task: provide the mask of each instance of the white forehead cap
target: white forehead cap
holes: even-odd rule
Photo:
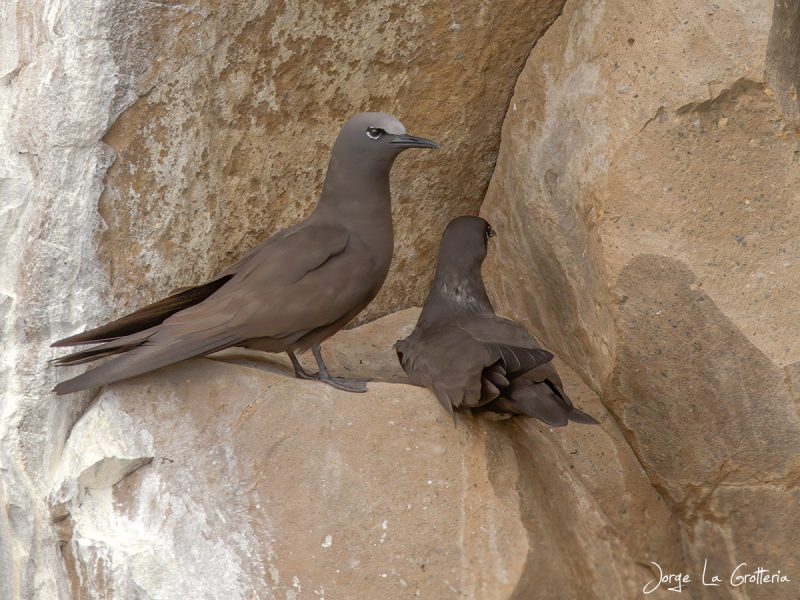
[[[391,115],[385,113],[373,112],[360,113],[350,118],[343,127],[340,135],[347,139],[352,137],[360,139],[360,134],[371,128],[381,129],[390,134],[398,135],[405,134],[406,130],[403,124],[397,119]]]
[[[388,133],[397,135],[407,133],[404,125],[395,117],[386,113],[376,112],[364,112],[356,115],[349,119],[345,127],[350,130],[374,128],[382,129]]]
[[[369,126],[382,129],[390,134],[405,134],[406,130],[403,124],[396,118],[391,115],[384,113],[371,113],[372,118]]]

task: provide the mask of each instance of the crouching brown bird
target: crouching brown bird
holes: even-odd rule
[[[179,290],[162,300],[102,326],[56,342],[52,346],[99,344],[54,360],[57,365],[75,365],[114,355],[121,355],[55,387],[55,393],[65,394],[139,375],[193,357],[203,356],[234,345],[270,352],[287,352],[298,378],[317,379],[345,391],[366,391],[366,385],[329,376],[319,346],[372,302],[386,278],[394,250],[390,199],[390,170],[398,154],[409,148],[439,148],[434,142],[407,134],[402,122],[385,113],[361,113],[349,119],[342,128],[333,147],[321,195],[313,213],[302,222],[269,238],[230,268],[204,284]],[[305,373],[294,354],[311,348],[319,368],[318,374]]]
[[[551,361],[554,355],[542,348],[535,338],[516,322],[496,315],[487,294],[481,274],[481,266],[486,256],[488,241],[495,233],[484,219],[476,217],[459,217],[450,222],[442,237],[434,280],[415,328],[409,337],[396,343],[395,347],[401,364],[412,383],[430,388],[447,411],[464,407],[504,414],[532,416],[552,426],[565,426],[569,420],[581,423],[598,424],[595,419],[573,406]]]

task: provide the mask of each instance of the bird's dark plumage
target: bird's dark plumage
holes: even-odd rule
[[[288,352],[298,377],[315,378],[349,391],[365,391],[364,383],[342,381],[327,374],[318,345],[349,322],[376,296],[387,275],[393,251],[389,174],[395,158],[406,148],[437,148],[433,142],[406,134],[404,126],[394,117],[381,113],[362,113],[351,118],[343,127],[333,147],[321,197],[314,212],[302,222],[271,237],[238,262],[205,284],[178,290],[166,298],[98,328],[54,342],[53,346],[98,344],[54,360],[57,365],[75,365],[118,354],[111,360],[55,387],[57,394],[65,394],[139,375],[192,357],[203,356],[234,345],[272,352]],[[313,348],[320,374],[309,375],[300,368],[293,353]]]
[[[495,234],[486,221],[476,217],[459,217],[449,224],[441,241],[435,277],[415,329],[408,338],[397,342],[396,349],[401,365],[413,383],[429,388],[448,411],[464,407],[503,414],[532,416],[552,426],[564,426],[569,420],[596,425],[596,420],[573,406],[551,361],[554,355],[542,348],[537,340],[516,322],[496,315],[486,292],[481,273],[481,265],[486,255],[488,239]]]

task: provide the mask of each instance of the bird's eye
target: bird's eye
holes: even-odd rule
[[[493,230],[491,226],[487,226],[485,234],[487,240],[495,236],[496,234],[494,230]]]
[[[371,127],[366,130],[367,136],[374,140],[376,140],[386,133],[383,129],[379,128]]]

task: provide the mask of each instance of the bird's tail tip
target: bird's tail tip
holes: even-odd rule
[[[56,394],[57,396],[61,396],[66,395],[79,390],[73,390],[70,386],[66,385],[70,383],[71,379],[58,384],[52,388],[52,392]]]
[[[83,343],[87,343],[87,341],[83,339],[88,332],[84,332],[82,333],[70,336],[53,341],[50,345],[51,348],[57,348],[73,346],[79,345]],[[87,340],[92,341],[94,340]]]
[[[569,420],[578,423],[590,425],[599,425],[599,421],[598,421],[586,413],[572,406],[568,415]]]
[[[92,387],[91,384],[86,384],[82,374],[78,376],[68,379],[59,383],[52,388],[52,392],[59,396],[62,396],[76,392]]]

